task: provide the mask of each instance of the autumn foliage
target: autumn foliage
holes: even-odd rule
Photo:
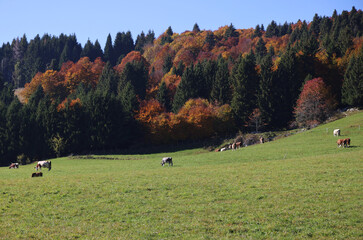
[[[63,99],[75,91],[79,84],[84,84],[85,86],[89,86],[93,88],[97,85],[99,78],[105,64],[99,57],[93,62],[90,61],[88,57],[85,57],[80,59],[76,64],[70,61],[63,64],[60,71],[48,70],[43,73],[37,73],[34,77],[31,82],[26,84],[24,89],[21,94],[27,103],[30,96],[36,91],[37,87],[41,85],[45,93],[53,99],[59,98]]]
[[[142,102],[139,111],[136,116],[136,118],[144,127],[148,133],[148,138],[154,142],[163,143],[168,143],[180,140],[193,139],[201,139],[222,133],[234,128],[234,125],[231,112],[231,108],[227,105],[223,105],[221,106],[210,104],[207,100],[198,98],[200,99],[191,99],[185,103],[185,104],[177,114],[166,112],[159,102],[156,100],[151,100]]]
[[[297,105],[294,111],[298,124],[302,126],[309,126],[320,123],[327,119],[335,108],[336,106],[336,101],[333,97],[329,88],[327,87],[322,78],[316,78],[306,82],[298,100]]]

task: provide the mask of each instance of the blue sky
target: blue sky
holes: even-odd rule
[[[79,42],[84,45],[89,38],[93,42],[98,39],[102,48],[109,32],[113,40],[117,32],[131,31],[134,40],[143,31],[154,30],[156,38],[170,26],[174,32],[179,33],[192,29],[197,22],[201,30],[216,30],[222,26],[232,24],[237,28],[253,28],[258,24],[262,24],[266,27],[274,19],[277,23],[296,22],[300,19],[310,22],[316,13],[321,16],[331,16],[335,8],[339,14],[344,10],[350,11],[353,5],[358,10],[363,8],[363,0],[301,0],[297,1],[291,0],[257,0],[253,1],[237,0],[185,0],[181,1],[163,0],[118,0],[64,0],[60,1],[44,0],[0,0],[0,44],[11,41],[17,37],[21,37],[26,34],[28,41],[37,34],[41,36],[46,33],[57,36],[63,33],[68,35],[75,33]]]

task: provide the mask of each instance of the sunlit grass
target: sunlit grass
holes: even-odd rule
[[[362,211],[363,197],[362,183],[363,129],[358,128],[363,122],[363,114],[359,113],[332,123],[276,141],[240,149],[236,151],[217,152],[208,152],[203,149],[187,150],[174,153],[141,155],[120,155],[106,156],[116,160],[60,158],[52,160],[53,169],[49,171],[45,170],[43,178],[31,178],[31,174],[34,170],[34,165],[22,166],[18,169],[0,168],[0,239],[205,239],[307,239],[363,239]],[[341,138],[350,137],[352,141],[352,148],[337,148],[332,132],[334,128],[340,128],[343,134]],[[174,167],[160,167],[160,161],[163,156],[173,156]]]

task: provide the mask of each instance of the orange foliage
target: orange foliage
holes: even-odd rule
[[[88,86],[95,87],[98,82],[100,74],[101,75],[104,64],[102,61],[96,59],[94,63],[90,62],[89,58],[87,57],[83,57],[75,64],[69,68],[65,76],[65,85],[70,93],[74,92],[78,85],[81,83]]]
[[[170,94],[170,98],[172,98],[174,95],[176,91],[176,89],[179,84],[181,80],[181,76],[170,74],[172,73],[168,73],[166,74],[165,74],[162,80],[163,81],[165,82],[166,86],[168,89],[168,93]]]
[[[57,106],[57,110],[58,112],[66,109],[67,104],[68,105],[70,109],[75,109],[77,105],[78,106],[82,106],[81,101],[78,97],[77,99],[73,99],[73,100],[66,99],[61,103]]]
[[[140,52],[136,51],[132,51],[129,53],[124,57],[119,65],[115,66],[115,70],[120,73],[122,73],[123,70],[127,63],[133,62],[134,61],[139,62],[143,62],[146,67],[150,66],[149,65],[145,58],[142,56]]]
[[[33,78],[31,82],[27,83],[26,83],[24,88],[19,94],[21,97],[25,99],[25,102],[29,102],[28,101],[30,97],[36,90],[41,84],[42,80],[41,81],[42,73],[38,72]]]
[[[45,94],[49,95],[52,99],[59,95],[64,95],[65,93],[65,89],[63,79],[57,71],[51,70],[47,70],[46,72],[42,74],[41,81],[42,86]]]
[[[206,100],[202,99],[192,99],[187,101],[178,114],[166,113],[164,109],[157,100],[153,100],[143,101],[140,106],[140,109],[136,116],[136,118],[145,128],[148,135],[148,139],[154,142],[164,143],[172,141],[191,139],[199,139],[209,137],[215,134],[224,132],[233,128],[233,124],[231,112],[231,108],[227,105],[219,106],[211,104]]]
[[[70,93],[72,93],[77,87],[79,83],[82,83],[94,87],[97,85],[99,77],[102,71],[104,66],[104,62],[98,57],[93,63],[89,61],[88,57],[81,58],[76,64],[70,61],[63,64],[59,72],[52,70],[48,70],[43,73],[38,73],[33,77],[32,82],[25,84],[24,90],[20,94],[25,100],[26,103],[29,98],[36,90],[39,85],[43,86],[44,93],[50,96],[52,100],[54,100],[59,97],[64,98]]]

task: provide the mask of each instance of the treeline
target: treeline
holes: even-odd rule
[[[118,33],[113,42],[109,34],[103,51],[97,41],[93,44],[89,40],[83,49],[74,36],[51,37],[47,35],[39,36],[27,43],[26,37],[14,40],[12,44],[4,44],[0,51],[2,82],[0,142],[1,146],[0,159],[3,165],[11,161],[30,161],[63,154],[122,149],[137,141],[144,144],[157,143],[168,143],[228,134],[239,129],[244,132],[287,128],[324,121],[336,107],[363,105],[362,71],[363,67],[363,12],[354,8],[349,12],[344,11],[340,14],[334,12],[332,17],[315,16],[312,22],[285,23],[281,25],[273,21],[265,29],[263,25],[257,25],[255,29],[235,29],[232,24],[213,31],[202,31],[196,23],[192,30],[180,34],[174,33],[171,27],[156,39],[153,32],[143,33],[137,37],[135,44],[130,33]],[[14,99],[12,90],[21,86],[25,87]]]
[[[28,42],[26,35],[21,38],[16,38],[11,43],[4,43],[0,49],[0,70],[5,82],[12,83],[16,87],[22,87],[32,79],[36,73],[48,70],[60,70],[63,64],[69,61],[76,62],[83,57],[87,57],[92,61],[99,57],[106,62],[110,61],[113,66],[131,51],[136,50],[141,51],[144,46],[152,43],[155,38],[153,32],[149,31],[147,35],[141,33],[137,38],[135,43],[129,31],[127,32],[118,32],[113,42],[111,35],[108,35],[105,47],[102,49],[100,44],[97,39],[93,44],[89,39],[83,48],[74,34],[69,36],[62,34],[58,37],[46,34],[41,37],[38,35],[33,39]]]

